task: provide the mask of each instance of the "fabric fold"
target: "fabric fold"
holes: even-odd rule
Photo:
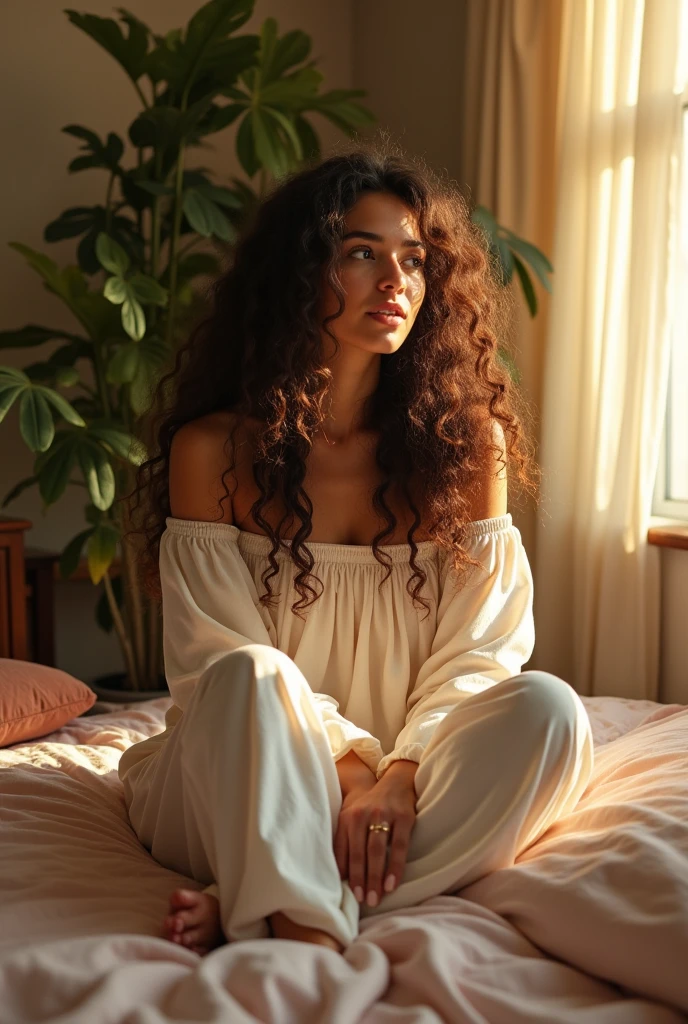
[[[439,722],[467,696],[519,673],[533,650],[532,578],[521,536],[508,514],[467,524],[464,546],[483,568],[471,570],[466,582],[458,589],[449,554],[430,541],[418,543],[416,559],[427,577],[421,595],[429,604],[429,614],[414,604],[408,592],[410,547],[406,544],[382,545],[392,574],[377,560],[370,546],[309,542],[314,559],[313,575],[322,580],[322,594],[299,616],[290,608],[299,596],[293,584],[296,569],[284,547],[276,554],[277,574],[270,579],[274,601],[267,606],[260,602],[272,540],[229,524],[168,518],[160,543],[160,573],[163,603],[163,646],[166,677],[174,703],[165,718],[169,733],[179,719],[204,671],[226,653],[257,642],[280,649],[296,663],[315,696],[335,762],[353,750],[379,779],[395,759],[419,761]],[[120,776],[165,740],[164,734],[129,748],[123,757]]]
[[[459,589],[449,553],[440,552],[440,580],[441,596],[437,613],[437,628],[430,655],[421,667],[408,700],[406,721],[397,738],[394,749],[380,760],[376,771],[379,778],[395,760],[402,759],[419,762],[437,727],[447,714],[467,698],[495,684],[519,674],[532,653],[535,641],[533,611],[533,584],[531,571],[518,529],[512,525],[499,529],[494,528],[495,520],[485,520],[475,524],[467,549],[485,570],[471,568],[468,580]]]

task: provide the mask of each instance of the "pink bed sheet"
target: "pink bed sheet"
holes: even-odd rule
[[[0,749],[0,828],[2,860],[0,875],[0,1024],[116,1024],[161,1024],[180,1021],[351,1024],[429,1024],[446,1020],[456,1024],[642,1024],[668,1024],[688,1020],[688,706],[605,698],[584,698],[596,740],[596,773],[575,811],[555,824],[508,869],[492,873],[455,895],[443,895],[406,910],[363,920],[360,935],[343,956],[323,947],[272,939],[227,944],[203,959],[159,937],[170,891],[179,884],[202,887],[154,861],[130,829],[116,768],[120,753],[134,742],[161,730],[168,698],[76,719],[40,740]]]

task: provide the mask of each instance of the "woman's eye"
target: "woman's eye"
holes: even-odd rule
[[[372,254],[372,249],[364,247],[360,247],[351,251],[349,255],[353,256],[358,253]],[[417,256],[413,256],[406,259],[416,260],[415,269],[419,269],[424,266],[425,260],[422,258]]]

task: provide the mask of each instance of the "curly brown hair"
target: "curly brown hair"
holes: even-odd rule
[[[128,530],[146,537],[138,569],[147,595],[160,599],[159,542],[171,513],[168,486],[171,443],[180,426],[221,409],[236,414],[234,432],[243,416],[257,416],[264,427],[257,438],[253,474],[262,496],[251,509],[252,519],[272,541],[260,601],[266,605],[274,600],[270,580],[279,572],[275,554],[285,545],[261,512],[277,494],[301,524],[287,549],[298,570],[293,583],[301,598],[291,609],[296,615],[322,595],[322,582],[311,571],[316,563],[306,543],[311,530],[311,503],[302,485],[313,434],[323,421],[322,408],[329,389],[330,371],[321,363],[322,329],[338,344],[327,323],[343,313],[345,296],[336,272],[345,216],[361,195],[370,191],[395,195],[415,213],[426,251],[424,299],[409,334],[397,352],[381,355],[379,383],[364,409],[364,424],[379,435],[375,457],[385,481],[373,493],[373,506],[388,525],[374,537],[372,549],[378,562],[389,567],[379,587],[389,578],[391,559],[378,545],[393,533],[398,521],[384,499],[389,486],[402,493],[415,519],[407,534],[412,574],[406,587],[414,602],[430,607],[419,595],[427,576],[416,560],[415,532],[421,523],[418,503],[427,511],[426,535],[453,554],[454,568],[460,580],[470,565],[479,565],[462,546],[471,499],[489,467],[514,463],[519,484],[537,501],[538,471],[523,424],[531,415],[499,355],[498,344],[507,351],[513,299],[501,284],[485,235],[471,220],[467,201],[452,181],[441,178],[418,157],[410,157],[386,142],[358,140],[336,147],[333,155],[274,184],[242,231],[228,266],[209,291],[210,309],[177,352],[172,370],[160,379],[146,425],[156,453],[138,468],[134,490],[120,500],[138,499],[128,507],[128,522],[134,524],[144,489],[149,491],[140,527]],[[338,313],[319,322],[316,313],[323,272],[340,302]],[[505,446],[495,444],[495,424],[501,424]],[[235,467],[233,462],[221,476],[226,498],[230,495],[225,478]],[[320,584],[319,595],[309,581]]]

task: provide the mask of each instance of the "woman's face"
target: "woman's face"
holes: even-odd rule
[[[415,214],[397,197],[384,193],[367,193],[361,197],[346,215],[338,269],[345,295],[345,306],[340,317],[327,324],[342,346],[351,346],[374,353],[389,354],[398,350],[410,332],[425,295],[425,280],[423,266],[427,253],[420,240]],[[338,301],[332,289],[324,282],[319,311],[321,321],[326,316],[337,311]],[[391,319],[376,317],[370,313],[388,302],[401,307],[402,317]],[[323,331],[323,339],[334,345]]]

